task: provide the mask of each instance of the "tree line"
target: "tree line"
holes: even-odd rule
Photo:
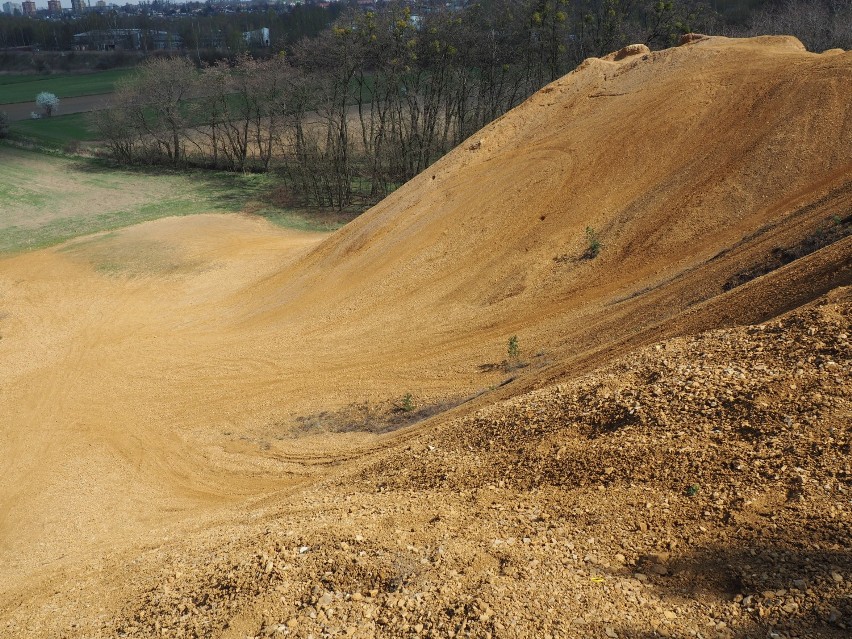
[[[308,204],[340,208],[376,202],[478,130],[587,57],[604,55],[630,42],[645,42],[654,49],[669,46],[687,31],[736,34],[709,6],[687,0],[481,0],[459,10],[434,10],[415,16],[406,3],[388,2],[368,11],[349,8],[327,29],[260,60],[245,53],[209,64],[183,57],[150,60],[116,91],[111,107],[95,115],[95,123],[113,158],[120,162],[202,166],[233,171],[275,171],[294,198]],[[780,23],[788,33],[799,15],[803,32],[815,37],[816,47],[851,46],[849,29],[852,6],[851,0],[798,0],[770,6],[762,28],[769,31]],[[811,9],[817,5],[824,8],[822,28],[814,28]]]
[[[172,15],[152,15],[144,11],[132,14],[116,10],[93,11],[78,15],[63,16],[59,19],[36,19],[29,17],[0,14],[0,51],[20,47],[34,47],[50,51],[71,51],[75,45],[73,35],[83,32],[112,29],[139,29],[143,31],[165,31],[179,37],[186,50],[208,58],[211,54],[207,49],[216,48],[229,54],[244,52],[248,46],[242,34],[263,27],[269,28],[274,35],[275,45],[280,48],[290,46],[304,37],[313,37],[337,18],[341,9],[340,5],[319,6],[312,4],[266,6],[265,10],[246,11],[236,14],[214,13],[208,5],[208,11],[186,15],[172,11]],[[181,7],[203,6],[200,3],[190,3]]]

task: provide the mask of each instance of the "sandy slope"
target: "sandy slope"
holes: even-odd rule
[[[221,343],[216,333],[220,280],[235,284],[253,276],[257,270],[277,268],[288,255],[316,241],[314,237],[277,233],[264,224],[237,219],[200,216],[188,227],[177,219],[136,227],[117,235],[85,240],[51,252],[26,255],[3,264],[2,415],[3,456],[2,531],[5,570],[52,561],[85,543],[109,542],[167,521],[194,507],[256,490],[251,478],[229,475],[226,469],[209,463],[210,454],[183,440],[184,430],[196,426],[199,412],[190,402],[173,400],[203,364],[186,352],[216,351]],[[205,405],[204,396],[218,393],[215,380],[207,380],[191,401]],[[248,266],[232,262],[234,251],[254,257]],[[227,371],[218,371],[219,384],[227,384]]]
[[[490,126],[379,205],[331,237],[284,232],[240,215],[165,219],[0,262],[0,590],[0,626],[15,636],[112,636],[133,626],[144,636],[164,627],[205,636],[249,636],[272,623],[245,593],[265,603],[279,586],[291,615],[296,595],[323,571],[312,559],[297,581],[276,582],[231,568],[221,553],[252,554],[257,536],[274,527],[295,553],[311,535],[333,538],[352,491],[336,481],[403,449],[411,437],[432,437],[430,447],[453,439],[432,429],[448,423],[466,433],[469,423],[448,421],[553,381],[570,380],[638,347],[707,329],[766,320],[852,282],[852,239],[842,237],[852,203],[852,53],[811,55],[790,37],[741,41],[713,38],[665,51],[611,60],[590,60]],[[388,525],[368,526],[371,543],[385,549],[398,530],[422,529],[429,508],[418,507],[417,493],[431,482],[398,485],[393,496],[356,504],[366,521],[372,512]],[[178,556],[189,562],[169,577],[166,593],[185,590],[195,609],[224,574],[247,580],[234,607],[173,623],[170,611],[182,602],[155,594]],[[476,508],[449,492],[438,495],[452,512],[444,540],[456,553],[473,553],[491,532],[469,529]],[[417,406],[464,404],[415,429],[386,436],[371,433],[399,416],[388,410],[408,392]],[[774,260],[778,247],[789,249],[830,236],[838,241],[729,292],[726,285]],[[839,428],[849,413],[839,385],[826,419]],[[507,338],[517,333],[524,367],[504,366]],[[584,259],[586,226],[596,229],[604,248],[595,259]],[[499,458],[458,456],[452,468],[499,466]],[[394,637],[417,628],[404,622],[361,628]],[[662,499],[671,487],[651,476],[642,484]],[[516,626],[514,635],[554,630],[550,624]],[[383,483],[383,471],[368,471],[362,491]],[[363,573],[409,571],[367,561]],[[552,622],[570,614],[543,604],[540,614]],[[600,497],[571,493],[581,511]],[[349,578],[391,589],[395,579]],[[460,534],[481,540],[466,548],[458,543]],[[477,567],[464,592],[476,592]],[[844,537],[820,532],[835,545]],[[490,622],[488,632],[511,635]]]

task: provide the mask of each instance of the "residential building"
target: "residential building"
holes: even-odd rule
[[[134,29],[108,29],[104,30],[95,30],[73,35],[74,49],[79,50],[97,50],[101,51],[118,50],[157,50],[176,49],[181,47],[183,43],[179,36],[165,31]]]
[[[24,0],[22,3],[23,14],[29,16],[36,16],[36,5],[34,0]]]
[[[54,14],[58,14],[62,12],[62,9],[60,0],[48,0],[48,9],[49,13]]]
[[[2,6],[3,12],[10,15],[23,15],[23,8],[20,3],[10,2],[5,2]]]

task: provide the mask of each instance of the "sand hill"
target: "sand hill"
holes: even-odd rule
[[[850,466],[849,289],[852,279],[852,52],[809,53],[792,37],[746,39],[703,38],[654,54],[640,47],[581,65],[482,131],[390,197],[332,236],[284,231],[247,216],[210,215],[160,220],[3,260],[0,267],[0,637],[492,636],[497,637],[846,637],[852,630],[852,470]],[[517,336],[518,355],[506,351],[511,336]]]

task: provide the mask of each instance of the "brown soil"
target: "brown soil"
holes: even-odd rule
[[[68,115],[76,113],[82,113],[102,109],[106,107],[109,101],[111,94],[105,94],[101,95],[95,95],[66,98],[62,98],[59,115]],[[7,104],[0,106],[0,110],[6,112],[9,117],[9,121],[25,120],[30,118],[32,112],[40,112],[33,101],[24,103],[17,103]]]
[[[673,50],[590,60],[490,126],[389,198],[332,236],[287,233],[245,216],[171,218],[0,261],[0,636],[21,637],[491,636],[496,637],[847,637],[852,626],[849,328],[852,240],[844,233],[776,264],[777,250],[799,246],[852,209],[852,53],[816,56],[789,37],[746,39],[702,38]],[[589,260],[585,228],[595,229],[603,248]],[[521,354],[507,357],[507,340],[515,334]]]

